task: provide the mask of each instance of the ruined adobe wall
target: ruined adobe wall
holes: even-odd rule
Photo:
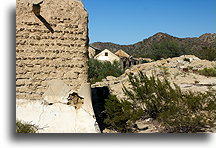
[[[63,80],[66,85],[69,86],[70,90],[76,91],[80,88],[81,84],[87,82],[87,64],[88,54],[87,50],[88,44],[88,15],[81,1],[77,0],[44,0],[39,6],[41,5],[40,12],[33,12],[33,5],[41,2],[42,0],[17,0],[16,17],[16,99],[42,99],[44,94],[48,88],[49,82],[54,79],[58,79]]]

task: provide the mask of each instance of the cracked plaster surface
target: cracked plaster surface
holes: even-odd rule
[[[49,87],[44,95],[44,100],[36,100],[16,99],[16,114],[17,120],[19,120],[38,126],[39,128],[38,132],[41,133],[99,133],[100,131],[97,124],[94,114],[92,106],[91,97],[91,91],[90,84],[86,83],[82,84],[78,92],[84,99],[84,104],[79,109],[75,109],[75,107],[67,104],[65,97],[71,92],[68,87],[63,81],[59,80],[53,80],[49,82]]]
[[[61,103],[56,103],[52,105],[45,105],[43,100],[37,100],[31,101],[22,99],[18,99],[17,102],[17,108],[16,112],[18,120],[22,120],[28,123],[30,123],[39,127],[39,133],[97,133],[99,132],[95,118],[88,112],[83,108],[78,109],[77,111],[74,107]]]

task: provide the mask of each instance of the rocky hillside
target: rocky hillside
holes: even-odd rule
[[[117,50],[121,49],[132,55],[136,57],[152,57],[153,54],[155,49],[155,45],[160,44],[165,42],[169,42],[175,43],[175,48],[176,46],[180,50],[177,56],[187,54],[194,54],[203,49],[208,47],[216,49],[215,48],[215,34],[209,33],[204,34],[199,37],[189,38],[180,38],[169,35],[168,34],[160,32],[144,40],[134,44],[130,45],[120,45],[108,42],[96,42],[92,44],[91,45],[100,49],[108,49],[112,51],[112,52],[116,52]],[[198,54],[195,56],[199,56]]]
[[[127,74],[131,73],[135,75],[140,71],[147,74],[148,76],[152,75],[152,74],[162,78],[163,76],[167,77],[170,82],[174,82],[184,90],[188,90],[205,92],[208,88],[209,86],[213,86],[216,90],[216,86],[215,77],[207,77],[199,74],[197,70],[201,70],[205,68],[213,68],[216,66],[215,62],[213,62],[206,60],[202,60],[192,55],[186,55],[178,57],[166,59],[134,66],[126,71],[123,75],[117,78],[115,77],[109,76],[101,82],[97,82],[97,83],[92,85],[92,87],[99,87],[108,86],[110,90],[111,93],[115,95],[122,100],[125,96],[122,90],[122,84],[129,88],[129,82],[127,76]]]
[[[101,82],[97,82],[97,83],[92,85],[92,88],[99,88],[108,87],[112,95],[116,95],[118,99],[123,99],[127,97],[124,94],[122,89],[123,85],[127,88],[131,87],[128,79],[127,74],[131,73],[136,76],[140,70],[148,76],[154,75],[161,79],[165,77],[168,79],[171,84],[175,83],[180,87],[182,91],[187,91],[189,90],[195,92],[205,92],[211,88],[216,90],[216,86],[215,77],[209,77],[199,74],[199,70],[203,70],[205,68],[215,68],[216,63],[206,60],[202,60],[193,55],[185,55],[179,57],[166,59],[144,64],[136,65],[127,70],[124,74],[119,77],[115,77],[109,76]],[[136,121],[136,126],[137,124],[138,129],[137,133],[158,133],[162,132],[162,128],[159,123],[158,124],[155,120],[149,119],[140,120]],[[116,133],[116,131],[106,129],[102,132],[107,133]],[[209,133],[215,130],[213,129],[209,129]]]

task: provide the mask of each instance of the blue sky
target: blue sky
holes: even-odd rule
[[[97,41],[104,42],[111,42],[119,44],[132,44],[142,40],[151,36],[158,32],[163,32],[178,37],[197,37],[205,33],[215,33],[216,19],[215,5],[215,0],[82,0],[89,14],[89,29],[90,43],[97,42]]]

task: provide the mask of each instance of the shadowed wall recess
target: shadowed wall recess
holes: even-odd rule
[[[41,7],[40,5],[44,2],[42,0],[41,2],[37,4],[33,4],[33,11],[36,16],[47,28],[48,29],[53,33],[54,33],[54,31],[50,24],[40,15],[40,11]]]

